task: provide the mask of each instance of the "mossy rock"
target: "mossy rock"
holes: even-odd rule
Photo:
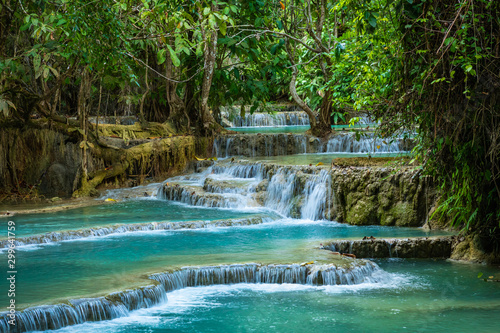
[[[367,197],[356,202],[353,207],[347,210],[346,220],[349,224],[358,225],[367,225],[378,224],[377,212],[377,208],[372,197]]]
[[[421,227],[418,222],[417,213],[412,204],[407,202],[397,202],[388,211],[380,210],[381,216],[381,225],[393,225],[405,227]]]

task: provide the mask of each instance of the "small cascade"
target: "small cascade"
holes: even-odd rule
[[[377,278],[372,275],[379,267],[369,261],[370,264],[348,268],[335,267],[331,265],[316,265],[310,272],[307,278],[307,284],[318,285],[348,285],[359,284],[364,282],[375,283],[380,282],[380,278]]]
[[[263,165],[259,163],[251,164],[243,164],[235,163],[229,166],[225,165],[215,164],[212,168],[213,173],[219,175],[224,175],[229,177],[250,179],[248,178],[262,178],[263,174]]]
[[[253,217],[235,219],[206,221],[156,222],[106,226],[108,227],[82,229],[47,233],[42,235],[38,235],[25,237],[18,237],[15,242],[16,247],[37,244],[46,244],[55,242],[66,241],[91,237],[100,237],[112,234],[117,234],[133,232],[167,230],[197,229],[217,227],[238,226],[253,225],[260,224],[272,221],[273,217],[261,216],[251,216]],[[0,249],[8,249],[10,243],[6,240],[0,240]]]
[[[235,134],[221,135],[215,138],[213,145],[213,149],[214,155],[220,158],[226,158],[232,156],[246,156],[250,157],[261,156],[278,156],[308,153],[316,153],[322,151],[322,144],[320,139],[304,134],[281,133],[277,134]]]
[[[155,274],[149,277],[159,282],[168,291],[189,287],[204,286],[223,284],[252,283],[280,284],[287,283],[293,284],[322,285],[348,285],[357,284],[365,282],[379,282],[380,277],[373,276],[373,273],[381,269],[375,264],[368,261],[360,261],[348,267],[339,267],[333,264],[316,265],[312,264],[269,265],[251,264],[223,265],[219,266],[197,267],[185,267],[180,270],[166,273]]]
[[[131,311],[141,308],[147,308],[167,301],[166,291],[162,285],[151,285],[145,287],[112,294],[105,297],[86,299],[70,300],[69,304],[47,305],[30,308],[16,313],[16,325],[11,327],[8,323],[8,318],[6,313],[0,314],[0,327],[5,332],[19,333],[24,332],[53,330],[72,325],[85,323],[91,321],[97,321],[108,320],[121,317],[128,316]]]
[[[308,174],[291,167],[281,167],[271,178],[268,185],[265,206],[275,210],[288,217],[292,217],[313,220],[325,219],[329,215],[332,186],[331,177],[328,171],[323,168],[316,173]]]
[[[331,135],[329,139],[324,141],[312,136],[304,134],[281,133],[277,134],[231,134],[221,135],[215,138],[213,145],[213,151],[216,156],[220,158],[225,158],[233,156],[245,156],[249,157],[264,156],[279,156],[296,154],[331,153],[397,153],[410,151],[414,145],[412,140],[399,138],[390,140],[375,137],[373,133],[366,133],[361,135],[358,141],[354,133],[338,133]]]
[[[299,198],[296,195],[298,185],[297,182],[296,170],[292,168],[283,168],[278,169],[277,173],[273,175],[269,182],[265,204],[265,206],[274,210],[286,216],[297,216],[298,212],[292,212],[293,209],[298,207],[297,202]]]
[[[251,197],[248,192],[249,189],[239,191],[227,188],[223,191],[220,186],[213,187],[207,185],[202,188],[193,186],[181,186],[177,184],[168,183],[163,185],[158,191],[157,197],[161,199],[176,201],[193,206],[215,208],[230,208],[234,209],[239,208],[245,208],[255,206]],[[217,192],[207,192],[204,190],[213,190],[215,188]]]
[[[383,139],[374,137],[374,135],[365,134],[357,141],[354,134],[349,133],[349,134],[336,135],[331,137],[323,148],[322,152],[331,153],[397,153],[405,151],[403,143],[398,139],[391,141],[387,141]]]
[[[304,203],[301,209],[301,218],[312,220],[326,219],[327,215],[333,195],[332,194],[332,186],[331,177],[327,170],[322,169],[319,174],[312,177],[306,182],[304,190]]]
[[[275,211],[286,217],[299,218],[313,220],[328,219],[331,215],[332,197],[333,190],[331,174],[328,169],[313,167],[297,167],[260,163],[237,163],[219,162],[210,167],[211,172],[205,176],[202,186],[194,186],[190,183],[178,182],[172,179],[162,185],[157,194],[157,198],[182,202],[194,206],[229,208],[244,208],[262,206]]]
[[[157,195],[161,199],[170,200],[179,202],[193,206],[209,207],[214,208],[237,208],[241,207],[241,203],[238,201],[239,197],[220,194],[199,192],[199,188],[188,186],[179,186],[179,184],[166,184],[160,188]]]
[[[308,116],[306,112],[300,111],[285,111],[283,112],[279,112],[275,114],[265,113],[258,113],[258,112],[251,114],[247,113],[243,118],[239,115],[235,115],[231,123],[232,127],[253,127],[276,126],[306,126],[310,125],[310,121]],[[228,117],[227,113],[222,115]]]

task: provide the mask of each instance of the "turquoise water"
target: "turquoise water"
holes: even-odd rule
[[[11,218],[16,224],[16,237],[35,235],[56,231],[81,229],[116,224],[145,223],[149,222],[176,221],[212,220],[236,218],[248,216],[251,214],[239,211],[219,209],[198,208],[177,203],[149,198],[141,200],[131,200],[94,206],[73,209],[49,213],[37,214],[20,214]],[[7,219],[1,219],[0,223],[1,229],[6,230]],[[0,239],[6,238],[6,233],[1,233]]]
[[[376,270],[381,282],[338,286],[258,284],[223,285],[181,289],[168,293],[168,302],[150,308],[134,311],[128,316],[108,321],[84,324],[63,328],[60,332],[287,332],[417,332],[488,332],[497,331],[500,312],[500,284],[485,282],[477,278],[478,274],[500,276],[500,268],[438,260],[412,260],[389,259],[376,261],[384,271]],[[70,299],[102,296],[114,292],[152,284],[149,275],[182,267],[255,262],[264,264],[309,262],[347,264],[353,261],[319,248],[321,243],[339,239],[360,239],[366,236],[385,238],[449,235],[444,231],[426,231],[422,229],[374,226],[352,226],[333,222],[283,218],[259,225],[170,231],[138,231],[43,244],[20,246],[16,249],[16,303],[18,311],[29,306],[63,303]],[[106,192],[103,198],[117,198],[119,202],[50,213],[14,216],[17,237],[62,230],[101,227],[106,225],[171,221],[213,220],[248,217],[258,212],[274,215],[262,207],[246,207],[243,198],[241,209],[223,209],[194,207],[143,196],[145,191],[149,196],[158,185],[144,187]],[[210,173],[211,168],[196,177],[192,175],[182,181],[200,185],[203,177],[210,175],[220,182],[231,182],[236,188],[241,180],[234,177],[232,172],[249,170],[230,165],[227,174]],[[282,164],[315,164],[320,161],[310,158],[323,157],[328,166],[332,158],[362,154],[316,154],[279,157]],[[4,274],[0,282],[0,290],[9,290]],[[310,200],[320,203],[325,194],[310,196]],[[0,260],[7,263],[7,254],[4,248],[0,253]],[[0,307],[6,308],[9,299],[1,297]],[[318,178],[314,184],[319,187],[325,181]],[[283,187],[283,191],[294,192],[290,187]],[[0,222],[5,227],[6,221]]]
[[[308,165],[310,164],[315,165],[320,162],[325,165],[330,166],[333,159],[338,158],[367,158],[368,156],[375,157],[394,157],[409,156],[409,153],[373,153],[369,154],[365,153],[317,153],[313,154],[299,154],[279,156],[253,157],[243,157],[242,159],[258,162],[268,162],[283,165]],[[389,164],[392,161],[388,161]]]
[[[168,303],[151,309],[135,311],[131,316],[106,322],[90,323],[62,329],[57,332],[100,332],[104,333],[139,332],[311,332],[319,333],[332,332],[498,332],[500,313],[500,287],[498,283],[488,283],[476,278],[479,272],[490,274],[499,273],[499,269],[480,265],[455,263],[446,261],[416,260],[382,260],[377,262],[391,277],[386,283],[348,286],[328,286],[318,287],[295,285],[235,285],[188,288],[170,293]]]
[[[311,128],[307,125],[308,126],[270,126],[240,127],[229,127],[225,129],[242,133],[267,133],[271,134],[276,133],[304,133]],[[339,131],[347,131],[351,129],[365,128],[369,125],[363,124],[357,124],[352,126],[346,125],[332,125],[332,129]],[[370,124],[370,128],[374,128],[377,126]]]
[[[52,303],[56,300],[69,297],[74,298],[92,295],[101,295],[113,291],[119,291],[131,286],[150,284],[144,280],[148,273],[165,271],[170,267],[232,263],[256,262],[265,263],[297,263],[318,259],[330,259],[329,251],[313,250],[319,247],[320,243],[330,239],[361,238],[368,235],[379,237],[400,237],[442,235],[446,232],[427,232],[422,229],[372,226],[368,227],[349,226],[332,222],[316,222],[287,219],[255,226],[203,229],[198,230],[137,232],[42,245],[19,247],[16,256],[18,267],[16,299],[18,306]],[[7,290],[7,279],[0,279],[0,290]],[[0,260],[6,262],[6,252],[0,253]],[[0,307],[6,306],[7,299],[2,299]]]

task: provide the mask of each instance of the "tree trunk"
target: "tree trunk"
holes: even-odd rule
[[[312,135],[319,137],[324,137],[331,133],[331,129],[330,122],[326,122],[322,121],[322,117],[328,110],[321,113],[318,120],[315,113],[302,99],[298,94],[296,90],[296,81],[298,74],[298,70],[295,64],[294,54],[290,44],[290,42],[287,38],[286,45],[286,49],[290,60],[292,64],[292,77],[289,84],[289,90],[292,97],[294,101],[300,108],[306,112],[309,118],[311,127],[310,131]],[[324,105],[325,99],[322,100]]]
[[[202,28],[202,34],[204,42],[204,70],[200,105],[200,109],[202,124],[202,133],[206,135],[211,135],[218,130],[220,131],[222,128],[215,120],[208,105],[208,100],[216,63],[217,45],[218,32],[216,26],[213,31],[208,31]],[[213,12],[218,10],[218,4],[212,4],[211,8]]]

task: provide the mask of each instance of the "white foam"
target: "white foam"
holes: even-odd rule
[[[82,324],[57,330],[57,332],[77,332],[81,333],[94,332],[127,332],[127,325],[140,325],[149,328],[160,327],[167,330],[166,326],[175,327],[176,323],[186,319],[185,317],[176,317],[176,315],[185,315],[199,308],[212,309],[226,305],[220,301],[220,297],[231,297],[246,296],[256,293],[266,294],[290,292],[295,293],[323,292],[327,294],[349,294],[372,290],[381,290],[385,289],[394,290],[411,288],[416,289],[421,289],[423,285],[407,274],[389,273],[382,271],[373,274],[382,274],[385,281],[378,283],[363,283],[355,285],[340,285],[318,286],[294,284],[245,284],[219,285],[196,287],[191,287],[173,291],[168,293],[168,302],[146,309],[142,309],[131,312],[129,316],[108,321]]]

